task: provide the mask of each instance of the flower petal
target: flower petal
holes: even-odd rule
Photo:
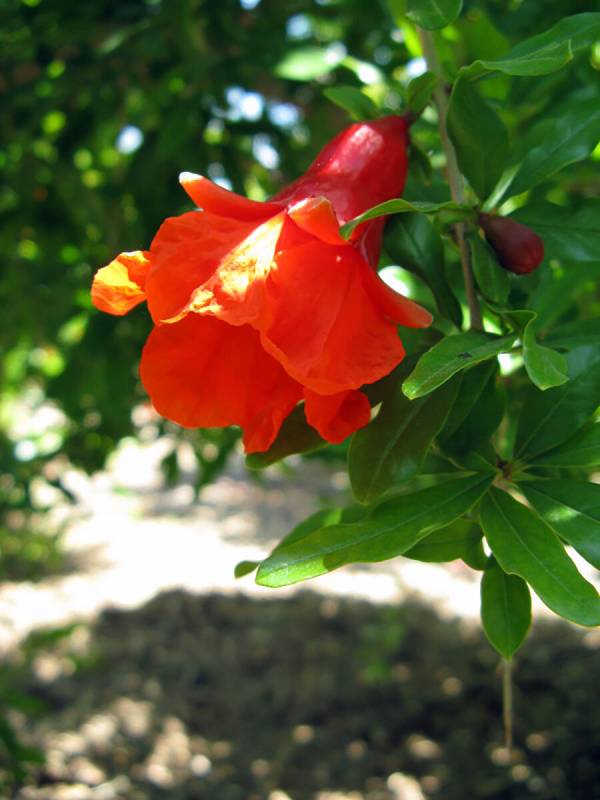
[[[123,315],[146,299],[144,288],[148,272],[150,268],[150,253],[146,251],[123,252],[109,264],[99,270],[94,277],[91,294],[93,303],[99,310],[116,315]]]
[[[195,204],[206,211],[216,215],[244,221],[258,221],[278,213],[281,209],[281,204],[257,202],[223,188],[201,175],[189,172],[182,172],[179,176],[179,182]]]
[[[302,388],[286,374],[279,364],[262,349],[258,333],[248,326],[231,326],[214,318],[190,314],[178,323],[155,327],[144,347],[140,369],[142,382],[159,414],[187,428],[239,425],[244,429],[244,442],[247,452],[265,451],[276,437],[282,422],[301,398]]]
[[[373,269],[363,273],[367,291],[385,315],[395,322],[406,327],[416,328],[429,327],[433,319],[432,315],[423,307],[395,291],[382,280]]]
[[[332,205],[326,197],[310,197],[291,206],[288,210],[288,215],[300,228],[327,243],[337,245],[346,245],[347,243],[340,234],[338,221]]]
[[[367,397],[359,391],[349,391],[331,395],[320,395],[305,389],[305,415],[309,424],[316,429],[323,438],[332,443],[336,444],[341,442],[358,429],[369,424],[371,408]]]
[[[315,240],[290,250],[277,253],[267,284],[267,312],[264,324],[260,326],[263,346],[279,360],[289,374],[309,389],[320,394],[335,394],[373,382],[387,374],[403,359],[404,351],[394,322],[385,315],[365,287],[370,267],[353,247],[335,247]]]
[[[242,306],[254,279],[262,276],[270,264],[279,232],[285,215],[282,211],[278,216],[258,226],[253,222],[242,222],[205,212],[189,212],[178,217],[166,219],[151,244],[152,268],[147,281],[148,306],[155,322],[177,319],[192,309],[188,307],[195,292],[195,310],[204,313],[218,313],[222,303]],[[251,316],[250,310],[239,307],[242,316]],[[220,294],[220,299],[215,299],[215,292]]]

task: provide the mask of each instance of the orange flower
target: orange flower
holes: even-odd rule
[[[357,228],[348,242],[341,237],[338,227],[378,203],[396,197],[403,189],[407,166],[407,133],[404,119],[390,116],[377,121],[352,125],[328,143],[305,174],[268,202],[257,203],[223,189],[201,176],[183,172],[179,181],[199,209],[165,220],[147,251],[125,252],[95,274],[91,299],[98,309],[121,316],[145,299],[155,325],[143,350],[140,375],[158,413],[186,427],[242,426],[247,453],[269,449],[287,415],[303,399],[307,421],[329,442],[339,442],[370,421],[370,405],[360,388],[387,375],[405,356],[396,326],[425,327],[432,321],[428,311],[389,289],[376,274],[384,222],[381,217]]]

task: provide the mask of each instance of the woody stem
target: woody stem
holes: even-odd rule
[[[441,79],[433,93],[434,102],[437,109],[441,142],[446,159],[446,170],[451,196],[454,202],[461,204],[465,204],[464,184],[462,175],[458,167],[455,150],[449,137],[446,125],[446,116],[448,104],[443,77],[443,71],[436,52],[432,34],[428,31],[419,28],[419,35],[424,56],[429,70]],[[481,313],[475,287],[468,244],[466,240],[466,228],[464,222],[458,222],[454,227],[460,255],[463,277],[470,316],[470,328],[476,330],[483,330]]]

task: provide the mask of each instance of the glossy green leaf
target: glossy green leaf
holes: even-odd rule
[[[510,216],[532,228],[542,238],[547,255],[560,259],[567,263],[579,264],[585,262],[598,262],[600,258],[600,200],[590,198],[585,200],[575,211],[549,202],[530,203],[516,211]]]
[[[505,191],[504,197],[516,195],[532,188],[569,164],[579,161],[588,157],[596,146],[600,137],[600,104],[596,98],[576,102],[561,110],[561,115],[541,120],[533,125],[524,135],[518,152],[520,164],[512,180]]]
[[[510,350],[516,338],[512,336],[499,337],[484,333],[469,332],[446,337],[424,354],[409,377],[404,381],[403,390],[407,397],[413,399],[427,394],[447,381],[455,374]]]
[[[420,27],[429,30],[434,30],[442,28],[452,23],[460,14],[462,7],[462,0],[406,0],[406,16],[414,23]]]
[[[416,115],[420,115],[431,99],[438,82],[438,78],[431,71],[427,71],[412,80],[408,85],[407,90],[407,105],[411,112]]]
[[[492,248],[480,237],[476,235],[470,239],[473,272],[478,286],[483,296],[500,305],[506,304],[510,290],[510,278],[508,273],[499,263]]]
[[[524,482],[519,486],[531,504],[552,528],[581,554],[592,565],[600,570],[600,484],[571,480],[544,480]]]
[[[470,559],[482,540],[482,531],[469,520],[459,519],[453,523],[430,534],[409,550],[404,553],[404,557],[429,563],[443,563],[458,559]]]
[[[349,86],[337,86],[325,89],[324,94],[328,99],[345,110],[349,112],[352,117],[357,120],[367,120],[376,119],[379,115],[378,109],[374,102],[358,88]]]
[[[386,249],[397,264],[420,277],[428,286],[434,296],[439,312],[459,326],[462,321],[462,311],[446,279],[444,268],[444,250],[442,240],[432,223],[424,214],[414,213],[407,213],[395,217],[390,223],[386,236]]]
[[[271,446],[266,452],[254,453],[246,456],[246,465],[249,469],[258,470],[263,469],[292,454],[313,452],[327,445],[326,441],[306,421],[303,406],[297,406],[284,421],[277,437]]]
[[[316,529],[301,539],[279,547],[261,564],[256,579],[259,584],[274,587],[295,583],[330,571],[349,563],[382,561],[404,553],[426,535],[449,524],[463,515],[477,502],[493,481],[493,476],[474,475],[455,479],[433,487],[386,501],[375,507],[364,519],[354,523],[330,525]]]
[[[564,467],[583,467],[600,465],[600,423],[595,423],[586,426],[573,437],[560,446],[535,458],[532,462],[536,465]]]
[[[466,415],[462,422],[450,436],[445,430],[439,442],[444,452],[450,453],[455,457],[459,456],[463,463],[465,456],[479,452],[484,455],[489,448],[485,446],[490,437],[498,427],[504,415],[505,407],[504,385],[497,380],[498,366],[496,361],[491,361],[477,367],[472,371],[487,367],[492,367],[485,384],[479,392],[470,412]],[[470,373],[466,374],[464,383],[466,383]],[[494,463],[496,458],[492,453],[491,458]],[[465,390],[461,386],[461,393]]]
[[[481,617],[483,629],[490,643],[503,657],[510,659],[518,650],[527,636],[532,620],[530,591],[526,582],[518,576],[505,573],[493,558],[485,569],[481,583]]]
[[[454,144],[459,167],[481,200],[485,199],[492,192],[503,172],[508,152],[508,134],[504,124],[498,115],[481,96],[473,84],[467,78],[459,77],[454,86],[449,103],[446,121],[449,134]]]
[[[543,391],[563,384],[568,381],[568,372],[567,361],[564,355],[537,343],[533,326],[535,317],[525,325],[522,334],[523,358],[526,370],[530,379],[537,387]]]
[[[460,390],[457,398],[448,416],[441,436],[442,440],[451,436],[465,421],[476,406],[483,391],[490,379],[497,371],[497,363],[490,360],[472,368],[463,375]]]
[[[339,228],[343,238],[349,238],[353,230],[361,223],[379,217],[410,212],[418,212],[422,214],[438,213],[444,211],[452,211],[467,218],[473,215],[473,210],[471,206],[456,203],[452,201],[435,202],[417,201],[409,201],[399,198],[378,204]]]
[[[572,350],[567,356],[568,373],[570,380],[562,386],[544,392],[534,389],[526,396],[518,426],[515,445],[515,455],[522,460],[528,460],[563,443],[586,423],[594,413],[600,403],[600,347],[589,346]]]
[[[402,392],[401,380],[397,380],[388,398],[384,399],[378,416],[366,427],[356,432],[349,447],[348,468],[352,489],[356,498],[363,503],[371,503],[392,486],[407,480],[417,474],[432,441],[442,427],[456,396],[461,381],[457,379],[446,384],[437,391],[411,402]]]
[[[519,576],[527,582],[546,605],[560,616],[582,625],[593,626],[600,624],[600,597],[594,586],[582,577],[552,529],[531,510],[504,491],[492,488],[481,503],[481,523],[488,543],[496,559],[505,572]]]
[[[600,342],[600,317],[593,319],[580,320],[562,325],[555,328],[548,334],[544,341],[553,346],[569,350],[588,345],[592,345]]]
[[[518,43],[505,57],[506,60],[525,58],[540,52],[553,45],[569,43],[574,54],[592,46],[600,36],[600,13],[591,12],[573,15],[563,18],[548,30],[542,33]]]
[[[530,77],[544,75],[557,71],[570,62],[574,56],[570,40],[562,42],[551,42],[531,52],[514,55],[513,51],[498,59],[479,59],[461,70],[461,75],[470,79],[476,79],[490,72],[499,72],[513,76]]]
[[[343,59],[345,55],[344,50],[333,47],[324,48],[308,46],[289,51],[276,66],[274,72],[279,77],[291,80],[304,81],[312,80],[329,72],[337,66]]]

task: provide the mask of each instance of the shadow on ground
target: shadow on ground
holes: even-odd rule
[[[515,748],[511,764],[502,745],[501,712],[497,659],[478,631],[458,621],[441,620],[430,608],[413,602],[400,609],[303,593],[287,599],[257,600],[242,596],[197,596],[169,591],[135,611],[106,611],[90,629],[81,627],[20,668],[26,691],[45,703],[45,709],[25,735],[46,752],[47,766],[12,795],[20,800],[155,800],[329,800],[463,800],[469,798],[570,800],[600,798],[600,709],[594,707],[600,663],[597,635],[556,623],[539,623],[515,668]]]

